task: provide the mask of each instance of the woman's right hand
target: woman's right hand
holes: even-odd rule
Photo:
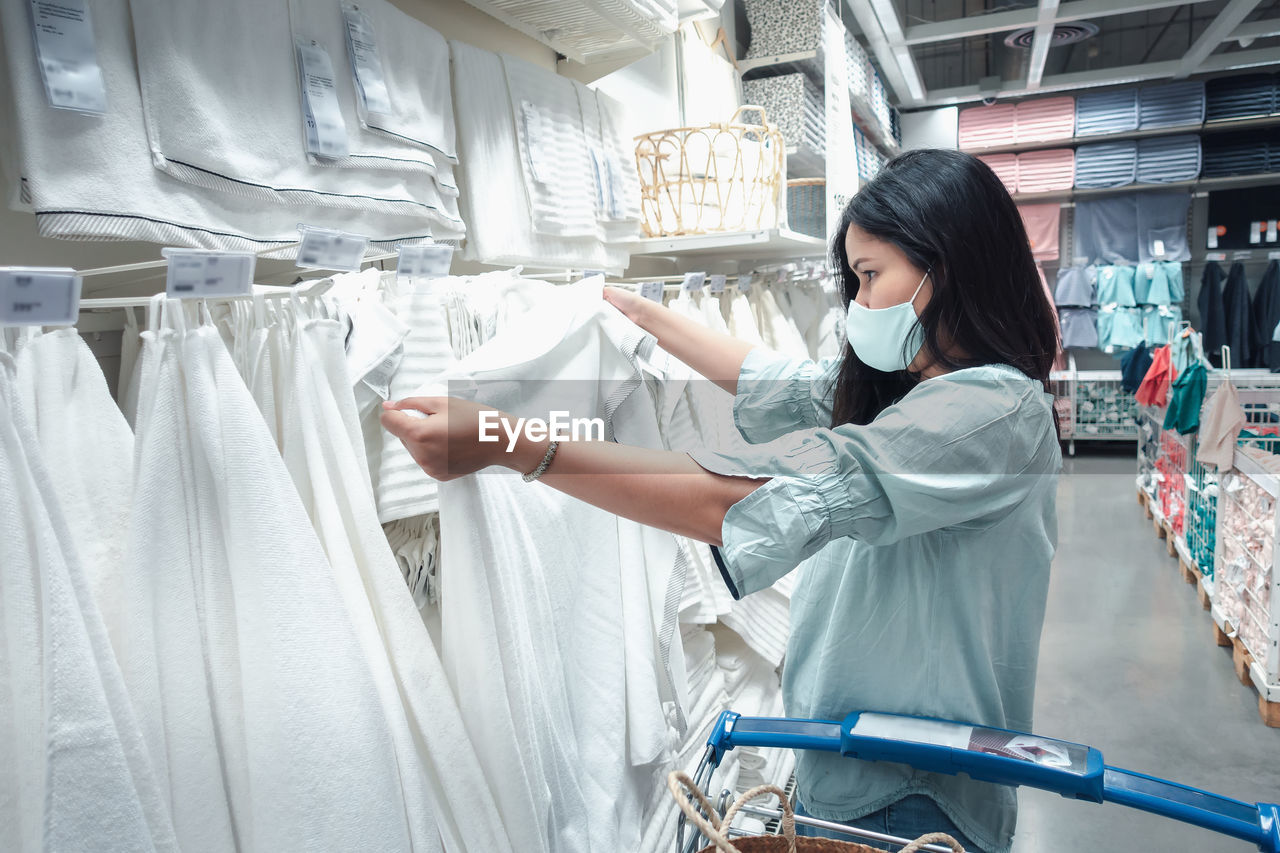
[[[605,286],[603,290],[604,299],[610,303],[634,323],[649,332],[653,331],[648,325],[653,316],[653,309],[659,306],[654,302],[641,296],[638,291],[610,286]]]

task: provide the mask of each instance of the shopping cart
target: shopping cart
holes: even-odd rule
[[[785,748],[834,752],[850,758],[901,763],[923,770],[953,775],[963,773],[974,779],[1013,786],[1029,786],[1096,803],[1111,802],[1181,821],[1254,844],[1265,853],[1280,853],[1280,806],[1270,803],[1251,804],[1104,764],[1102,752],[1092,747],[1025,733],[924,718],[868,712],[853,712],[841,722],[780,718],[747,717],[725,710],[714,726],[703,758],[692,781],[698,789],[705,789],[726,752],[737,747]],[[796,816],[796,822],[844,832],[858,838],[906,845],[911,839],[897,839],[839,824]],[[677,853],[690,853],[700,848],[701,833],[689,827],[682,813],[677,830]],[[781,812],[747,805],[737,811],[768,820],[781,818]],[[920,848],[937,853],[950,853],[950,847],[931,845]]]

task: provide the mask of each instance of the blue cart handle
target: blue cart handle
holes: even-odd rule
[[[922,770],[952,775],[963,773],[976,780],[1014,786],[1028,786],[1095,803],[1111,802],[1181,821],[1256,844],[1263,853],[1280,853],[1280,806],[1269,803],[1250,804],[1104,764],[1102,753],[1091,747],[1025,733],[926,718],[866,712],[853,712],[841,722],[780,718],[745,717],[728,710],[722,713],[708,740],[709,761],[717,766],[727,751],[737,747],[774,747],[835,752],[856,759],[902,763]]]

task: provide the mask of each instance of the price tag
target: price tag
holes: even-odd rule
[[[161,253],[168,261],[166,292],[170,298],[200,298],[247,295],[251,293],[256,257],[252,252],[230,252],[165,248]]]
[[[1226,253],[1221,252],[1206,253],[1206,261],[1211,261],[1222,262],[1226,261]]]
[[[36,53],[48,99],[51,107],[101,115],[107,111],[105,83],[97,58],[93,30],[87,0],[30,0]]]
[[[295,43],[300,77],[306,146],[309,154],[332,159],[343,158],[349,155],[349,142],[337,95],[335,74],[328,52],[313,40],[297,39]]]
[[[1163,258],[1165,254],[1165,245],[1163,240],[1159,239],[1154,239],[1152,242],[1152,255],[1157,258]]]
[[[697,291],[703,288],[707,275],[705,272],[691,272],[685,274],[682,284],[682,289],[687,292]]]
[[[1266,242],[1277,242],[1277,232],[1278,220],[1270,220],[1267,222],[1266,235]]]
[[[428,244],[416,246],[402,246],[398,248],[397,279],[414,278],[436,278],[448,276],[454,251],[453,246]]]
[[[369,114],[394,115],[371,19],[355,3],[343,2],[342,9],[346,24],[346,39],[361,115]]]
[[[343,271],[358,271],[369,243],[366,237],[328,229],[299,226],[302,237],[301,245],[298,250],[296,265],[302,268]]]
[[[737,283],[738,290],[745,295],[750,290],[755,278],[754,274],[739,275]]]
[[[602,278],[606,275],[604,270],[589,269],[587,270],[583,270],[582,275],[583,280],[595,277],[600,277]]]
[[[1209,226],[1207,233],[1207,248],[1212,249],[1216,249],[1218,246],[1218,231],[1216,226]]]
[[[74,326],[78,320],[82,278],[71,268],[33,268],[9,267],[0,269],[0,325]]]
[[[708,289],[711,294],[719,294],[724,292],[727,281],[727,275],[710,275]]]
[[[663,301],[663,284],[660,282],[646,282],[641,285],[640,290],[642,297],[660,303]]]
[[[1250,244],[1259,244],[1262,240],[1264,222],[1250,222],[1250,235],[1249,240]]]
[[[1268,260],[1280,260],[1280,251],[1272,251],[1268,253]]]

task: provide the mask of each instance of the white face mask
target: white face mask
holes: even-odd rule
[[[871,367],[884,372],[893,372],[905,369],[915,358],[923,344],[924,332],[912,304],[929,275],[928,270],[911,298],[903,303],[880,309],[869,309],[854,301],[850,302],[846,319],[847,338],[858,358]]]

